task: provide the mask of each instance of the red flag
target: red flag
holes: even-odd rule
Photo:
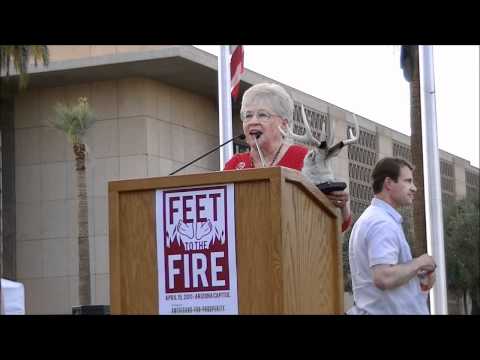
[[[240,80],[241,76],[244,72],[244,57],[243,46],[239,45],[230,45],[230,53],[232,54],[230,63],[231,85],[231,91],[233,99],[236,100],[238,96],[240,87]]]

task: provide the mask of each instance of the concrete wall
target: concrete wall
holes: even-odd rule
[[[60,61],[92,57],[113,55],[114,54],[129,52],[140,52],[158,50],[163,48],[172,47],[167,45],[49,45],[50,61]]]
[[[76,183],[73,151],[64,134],[48,125],[53,115],[53,107],[58,101],[75,102],[79,96],[87,96],[98,120],[85,136],[89,150],[87,172],[88,179],[89,225],[92,283],[92,303],[97,304],[109,304],[109,274],[107,212],[107,181],[116,179],[137,178],[166,175],[187,161],[206,151],[218,143],[218,116],[214,101],[152,80],[140,78],[129,78],[116,81],[100,82],[58,88],[36,89],[19,95],[15,102],[15,122],[17,246],[17,279],[25,285],[27,314],[71,313],[71,307],[78,304],[78,267]],[[219,161],[218,154],[213,154],[181,173],[203,172],[218,169]]]

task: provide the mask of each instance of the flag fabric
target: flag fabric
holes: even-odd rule
[[[234,100],[236,100],[239,94],[240,86],[240,80],[241,76],[244,72],[244,57],[243,46],[239,45],[231,45],[230,47],[231,59],[230,63],[231,85],[231,93]]]

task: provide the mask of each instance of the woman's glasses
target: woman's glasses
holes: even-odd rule
[[[255,116],[256,116],[257,120],[262,121],[266,121],[270,120],[270,118],[274,116],[278,116],[280,115],[269,113],[268,111],[264,110],[259,110],[255,111],[245,111],[240,113],[241,121],[246,122],[250,120]]]

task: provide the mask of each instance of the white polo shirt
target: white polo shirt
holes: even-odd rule
[[[373,198],[371,204],[358,219],[352,229],[349,245],[349,258],[352,281],[353,294],[355,304],[348,312],[348,314],[421,314],[428,315],[427,296],[421,291],[419,279],[415,277],[405,284],[394,289],[382,290],[374,286],[372,266],[380,264],[388,264],[395,265],[410,262],[412,258],[410,248],[407,242],[401,225],[402,217],[396,210],[387,203],[377,198]]]

